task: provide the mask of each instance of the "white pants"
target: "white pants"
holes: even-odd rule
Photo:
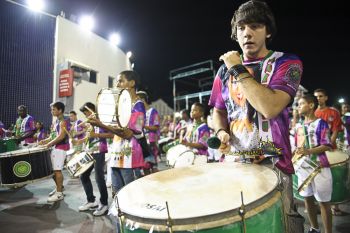
[[[51,152],[51,158],[52,166],[53,170],[62,170],[63,168],[66,156],[66,151],[54,148]]]
[[[315,196],[315,199],[319,202],[328,202],[331,200],[332,190],[332,176],[330,168],[322,168],[320,172],[315,176],[311,183],[300,192],[300,196],[306,197]],[[297,171],[296,170],[296,174],[298,177],[298,188],[302,183],[307,177],[307,176],[299,174],[301,173]]]

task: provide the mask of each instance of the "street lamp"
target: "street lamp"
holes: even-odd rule
[[[118,46],[120,44],[121,40],[121,38],[119,34],[115,33],[114,33],[110,35],[109,40],[113,45]]]

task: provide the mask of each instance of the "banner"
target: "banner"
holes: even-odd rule
[[[73,92],[73,70],[71,69],[65,69],[67,70],[62,70],[60,71],[59,80],[59,86],[58,84],[59,92],[59,97],[65,97],[72,96]]]

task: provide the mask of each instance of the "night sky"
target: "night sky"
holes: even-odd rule
[[[160,97],[164,99],[172,106],[172,84],[169,80],[169,71],[176,68],[207,60],[215,60],[217,67],[221,64],[218,60],[219,56],[226,51],[239,49],[238,44],[230,39],[230,22],[234,11],[244,1],[222,0],[208,0],[204,1],[196,0],[101,0],[58,0],[54,1],[46,1],[48,5],[46,11],[57,15],[61,9],[66,13],[66,18],[73,14],[78,17],[83,14],[93,14],[96,22],[94,32],[107,39],[112,31],[118,31],[122,38],[121,49],[125,51],[131,50],[134,54],[135,70],[141,75],[144,86],[148,88],[153,100]],[[347,69],[350,46],[348,35],[350,26],[350,17],[346,7],[337,1],[304,0],[276,1],[266,1],[272,9],[275,15],[278,32],[272,43],[268,48],[274,50],[297,54],[303,62],[304,72],[301,83],[310,91],[319,88],[324,88],[329,91],[330,100],[329,104],[333,104],[339,97],[344,97],[350,102],[347,83],[348,75]]]

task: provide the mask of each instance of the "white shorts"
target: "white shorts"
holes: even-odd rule
[[[307,197],[314,196],[317,201],[320,202],[328,202],[331,200],[332,190],[332,176],[330,168],[322,168],[320,172],[316,175],[310,184],[300,192],[300,196]],[[307,177],[302,177],[302,175],[296,171],[296,175],[298,176],[298,188],[302,183]]]
[[[66,156],[66,151],[59,149],[54,148],[51,152],[51,158],[52,166],[53,170],[62,170],[63,168]]]

